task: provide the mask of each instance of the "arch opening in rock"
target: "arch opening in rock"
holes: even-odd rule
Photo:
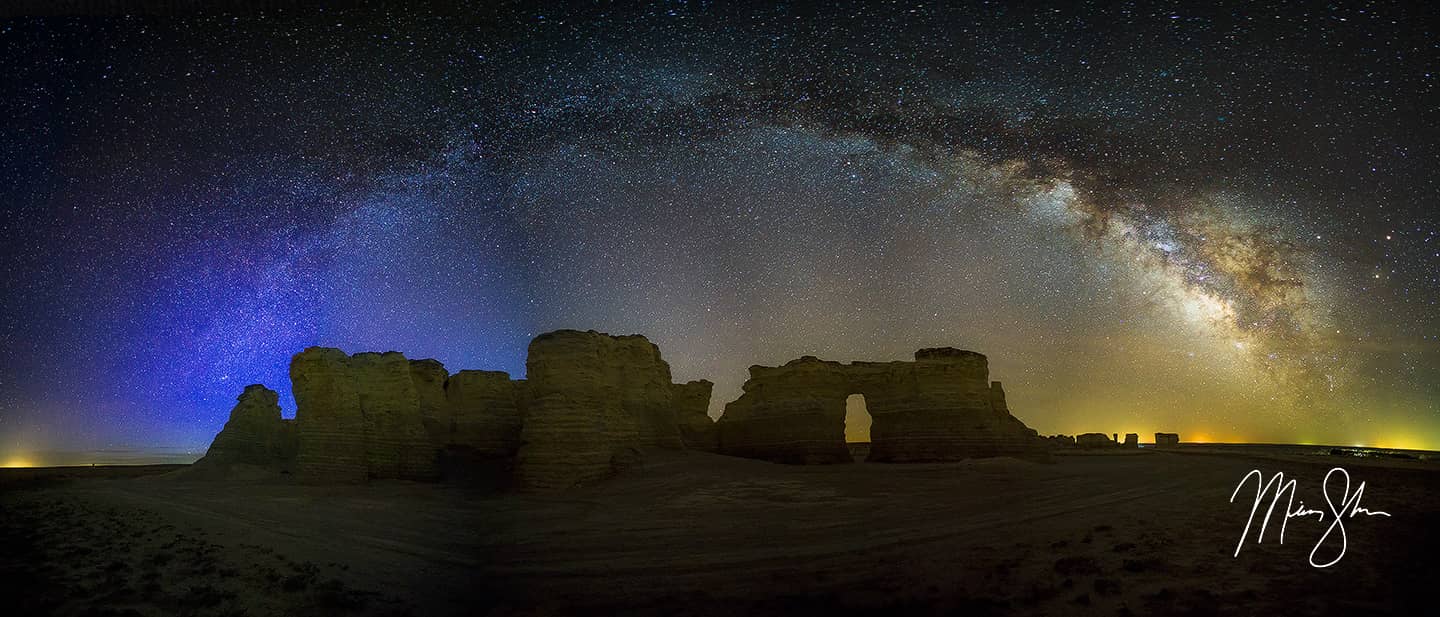
[[[849,395],[846,400],[845,433],[846,441],[855,462],[863,462],[868,455],[871,438],[872,417],[869,413],[864,395],[858,393]]]
[[[864,461],[892,463],[957,461],[967,458],[1005,456],[1046,459],[1049,453],[1035,431],[1010,414],[1000,382],[990,382],[987,359],[983,354],[951,348],[927,348],[916,351],[914,361],[840,363],[807,355],[777,367],[753,365],[740,397],[726,405],[724,415],[715,423],[720,436],[720,453],[792,464],[849,463],[859,458],[848,443],[856,440],[848,418],[856,394],[862,394],[866,413],[872,419]]]

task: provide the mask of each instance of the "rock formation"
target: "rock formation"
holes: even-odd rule
[[[346,354],[334,348],[311,347],[292,357],[290,372],[297,408],[294,422],[281,420],[277,394],[259,385],[247,387],[227,424],[199,465],[203,468],[234,462],[292,469],[300,479],[313,482],[348,482],[380,479],[433,480],[457,462],[496,461],[523,488],[544,490],[567,487],[598,479],[639,461],[644,447],[716,449],[716,430],[707,414],[712,383],[702,380],[676,385],[657,347],[643,337],[563,330],[542,335],[532,341],[528,363],[529,380],[513,380],[505,372],[464,370],[452,375],[436,360],[408,360],[400,352]]]
[[[714,420],[708,415],[713,383],[706,380],[697,380],[681,384],[673,384],[672,391],[675,411],[682,440],[687,448],[713,452],[718,451],[718,435]]]
[[[1125,435],[1124,446],[1131,448],[1138,448],[1138,434],[1132,433],[1128,433]]]
[[[1072,448],[1077,446],[1075,436],[1060,434],[1049,436],[1044,438],[1052,448]]]
[[[290,371],[297,408],[296,420],[298,436],[297,472],[303,479],[323,481],[359,481],[373,478],[434,479],[437,475],[435,450],[428,441],[421,413],[421,395],[412,373],[411,364],[400,352],[364,353],[347,356],[338,349],[312,347],[293,357]],[[424,380],[427,404],[436,404],[433,390],[438,385]]]
[[[194,464],[196,468],[219,468],[237,464],[283,468],[294,458],[296,446],[293,422],[282,419],[277,393],[257,383],[246,387],[238,399],[224,428],[218,433],[204,456]]]
[[[308,482],[354,482],[375,479],[435,480],[461,464],[481,463],[508,476],[503,484],[539,491],[562,489],[593,482],[641,462],[645,448],[695,449],[788,463],[852,462],[843,429],[848,395],[863,394],[873,420],[868,460],[883,462],[947,461],[984,456],[1046,457],[1048,443],[1010,414],[1001,383],[990,381],[985,355],[949,348],[920,349],[913,361],[837,363],[807,356],[778,367],[752,366],[742,396],[728,405],[718,423],[707,415],[713,383],[701,380],[676,385],[657,347],[641,335],[617,336],[591,331],[561,330],[540,335],[530,343],[526,380],[514,380],[505,372],[464,370],[452,375],[436,360],[410,360],[398,352],[348,354],[333,348],[311,347],[292,357],[290,373],[297,408],[295,421],[282,421],[276,393],[258,385],[246,388],[226,425],[198,466],[206,469],[234,462],[292,471]]]
[[[720,453],[785,463],[806,464],[852,462],[844,436],[845,399],[851,394],[862,394],[872,419],[869,461],[886,462],[946,461],[989,456],[1017,456],[1043,458],[1048,450],[1035,432],[1009,414],[1000,382],[989,382],[987,360],[982,354],[950,348],[917,350],[914,362],[858,362],[846,364],[806,356],[779,367],[752,366],[742,396],[728,405],[716,425],[720,434]]]
[[[1076,442],[1077,446],[1083,448],[1102,448],[1114,446],[1115,442],[1108,436],[1102,433],[1086,433],[1076,436]]]
[[[433,359],[409,360],[409,366],[411,381],[414,386],[422,425],[426,429],[427,441],[434,443],[446,443],[449,437],[450,417],[450,410],[446,394],[446,385],[449,375],[442,363]]]
[[[744,392],[740,398],[726,405],[724,412],[717,422],[720,452],[729,455],[799,464],[851,462],[851,456],[844,437],[845,400],[852,390],[844,365],[806,356],[779,367],[750,366],[750,378],[741,386]],[[872,444],[880,433],[872,423]],[[866,398],[873,418],[876,414]]]
[[[1179,445],[1179,435],[1175,433],[1163,433],[1157,432],[1155,435],[1155,445],[1161,446]]]
[[[463,370],[449,377],[443,389],[447,405],[441,420],[445,425],[438,435],[432,430],[432,440],[448,447],[465,449],[481,457],[512,457],[519,451],[527,388],[524,380],[511,380],[509,374],[501,371]]]
[[[533,490],[561,489],[597,480],[638,462],[642,447],[684,448],[675,412],[673,387],[669,366],[661,358],[658,348],[642,336],[612,336],[592,331],[561,330],[540,335],[530,343],[527,365],[529,398],[516,465],[516,476],[520,487]]]

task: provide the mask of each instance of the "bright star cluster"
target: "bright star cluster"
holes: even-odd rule
[[[994,3],[883,2],[814,7],[766,3],[657,2],[632,5],[517,3],[420,15],[395,4],[343,9],[276,7],[177,14],[73,14],[50,8],[1,12],[0,219],[0,451],[150,445],[204,447],[246,383],[276,388],[289,416],[288,357],[309,345],[389,351],[522,376],[529,338],[562,327],[645,334],[660,346],[678,378],[715,381],[714,416],[738,394],[749,364],[776,364],[806,354],[841,360],[902,360],[919,347],[949,345],[987,353],[1018,417],[1043,433],[1176,431],[1193,440],[1335,443],[1440,449],[1440,95],[1440,44],[1432,17],[1406,3],[1335,4],[1323,9],[1085,3],[1050,9]]]

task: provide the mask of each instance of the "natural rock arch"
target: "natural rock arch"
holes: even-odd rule
[[[987,456],[1045,457],[1047,450],[1034,431],[1009,414],[1001,383],[988,381],[988,361],[982,354],[951,348],[930,348],[917,351],[913,362],[855,362],[847,364],[806,356],[779,367],[752,366],[742,396],[728,405],[716,425],[720,435],[720,453],[792,464],[840,463],[853,461],[845,440],[846,399],[853,394],[863,394],[872,421],[869,462],[913,462],[948,461]]]

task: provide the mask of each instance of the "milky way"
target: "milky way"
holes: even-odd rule
[[[982,3],[943,8],[917,3],[810,8],[663,3],[628,9],[523,4],[461,14],[405,15],[396,9],[167,15],[8,15],[0,19],[3,76],[4,296],[0,301],[0,450],[156,445],[204,447],[248,382],[279,389],[288,416],[287,359],[312,344],[440,358],[450,369],[495,368],[521,376],[529,338],[562,326],[650,336],[681,378],[715,380],[714,416],[737,395],[747,367],[811,354],[839,360],[903,360],[918,347],[948,345],[986,352],[1019,417],[1043,433],[1177,431],[1194,438],[1440,447],[1440,248],[1435,23],[1403,5],[1267,13],[1256,9],[1009,9]]]

